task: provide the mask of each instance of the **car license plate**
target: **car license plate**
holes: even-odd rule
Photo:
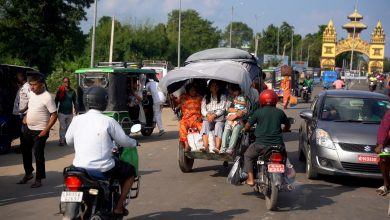
[[[75,192],[63,191],[61,195],[61,202],[80,202],[82,201],[83,193],[84,192]]]
[[[282,164],[268,164],[268,172],[273,173],[284,173],[285,171],[284,165]]]
[[[372,156],[362,155],[358,155],[358,162],[365,163],[378,163],[379,161],[379,157],[377,156]]]

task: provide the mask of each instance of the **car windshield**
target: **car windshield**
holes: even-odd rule
[[[380,122],[387,110],[390,109],[390,101],[382,99],[366,98],[337,97],[326,97],[322,110],[321,119],[324,120],[339,122],[347,122],[368,123],[372,123],[376,124]]]

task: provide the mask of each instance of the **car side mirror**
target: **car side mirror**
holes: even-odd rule
[[[304,119],[312,119],[313,117],[313,112],[310,110],[307,110],[300,112],[300,117]]]

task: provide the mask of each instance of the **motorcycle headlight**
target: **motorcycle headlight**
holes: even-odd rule
[[[334,144],[328,133],[325,130],[321,129],[316,129],[316,142],[319,146],[335,150],[336,149]]]

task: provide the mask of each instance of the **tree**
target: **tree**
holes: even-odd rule
[[[21,59],[27,66],[37,66],[42,72],[46,74],[50,73],[53,68],[53,64],[56,59],[72,59],[83,52],[84,42],[84,37],[79,26],[81,20],[86,19],[84,9],[89,7],[93,0],[87,0],[83,1],[77,0],[58,1],[37,0],[33,1],[17,0],[0,0],[0,42],[3,42],[0,46],[0,53],[5,54],[12,59],[16,58]]]
[[[212,26],[212,22],[205,19],[201,18],[198,12],[194,10],[181,11],[181,63],[190,55],[198,51],[206,49],[211,48],[217,47],[220,40],[220,33],[217,28]],[[168,14],[168,21],[166,29],[169,45],[167,49],[167,57],[169,61],[175,65],[177,65],[177,53],[179,10],[174,10]]]
[[[252,45],[253,40],[253,30],[246,24],[242,22],[232,22],[232,32],[231,43],[232,43],[231,47],[234,48],[241,48]],[[224,33],[222,35],[222,45],[226,47],[230,46],[230,23],[225,29]]]

